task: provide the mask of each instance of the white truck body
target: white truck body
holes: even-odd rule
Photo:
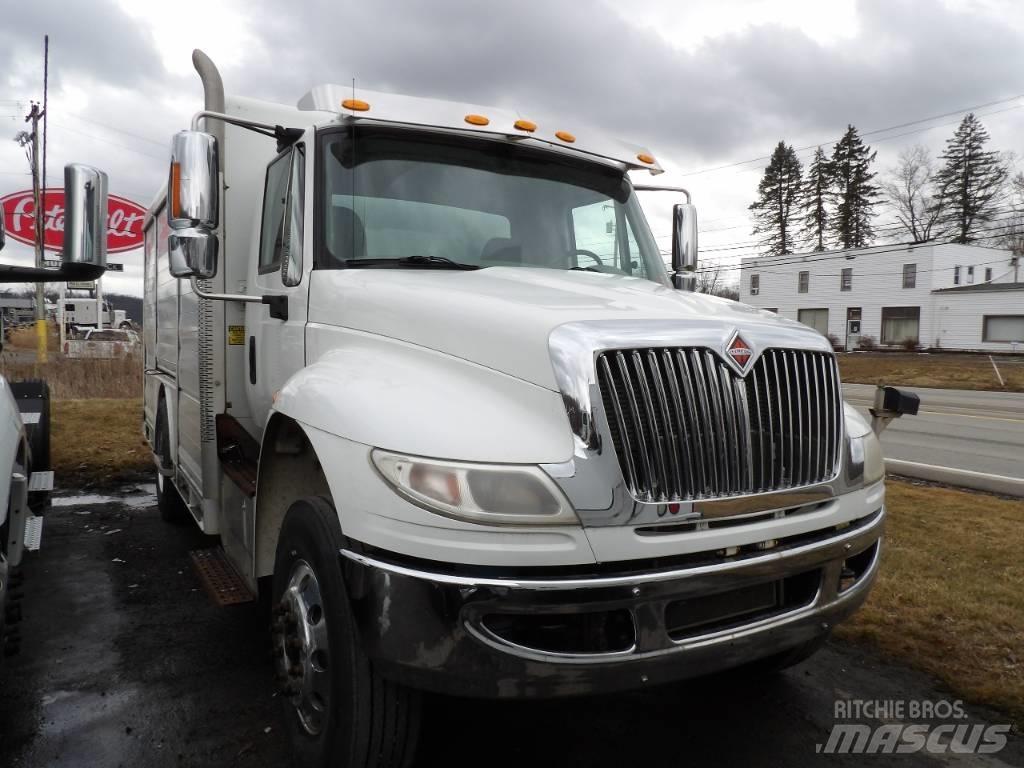
[[[877,568],[885,499],[876,437],[852,409],[844,408],[834,358],[826,340],[805,326],[738,303],[672,289],[635,201],[627,170],[661,170],[645,150],[610,140],[521,129],[517,112],[320,86],[292,108],[229,95],[221,108],[207,80],[207,107],[239,120],[294,129],[279,154],[274,139],[219,120],[220,171],[219,269],[214,277],[191,282],[171,276],[166,191],[159,193],[147,216],[145,248],[145,425],[163,482],[174,483],[203,532],[220,535],[227,556],[253,591],[274,571],[283,520],[297,498],[331,498],[347,545],[338,552],[357,613],[363,650],[388,679],[416,687],[481,696],[553,695],[629,688],[727,667],[814,641],[863,601]],[[454,246],[450,229],[412,228],[446,206],[434,197],[415,216],[401,212],[418,199],[398,182],[432,161],[419,144],[438,141],[437,153],[496,152],[495,169],[545,157],[555,186],[561,171],[619,179],[607,208],[615,210],[614,245],[594,253],[580,243],[578,208],[505,210],[511,232],[491,240],[558,242],[570,255],[563,267],[529,266],[502,243],[483,242],[473,228],[501,207],[478,191],[478,209],[457,185],[445,189],[467,224]],[[561,510],[549,519],[454,512],[385,478],[394,466],[427,467],[430,462],[469,474],[507,467],[543,486]],[[523,639],[514,617],[563,606],[566,615],[607,608],[607,600],[627,613],[632,641],[611,651],[569,652]],[[429,256],[431,238],[479,255],[469,269],[422,268],[356,268],[323,260],[331,230],[345,248],[351,224],[351,255],[380,243],[406,254],[416,236]],[[356,150],[414,158],[386,193],[328,194],[328,176],[347,173]],[[685,618],[666,629],[667,614],[734,588],[756,604],[759,598],[739,588],[760,579],[772,585],[771,606],[753,605],[690,631]],[[264,193],[283,161],[293,181],[286,214],[273,208],[279,192]],[[280,244],[280,225],[296,233],[283,258],[260,266],[262,242]],[[491,174],[484,160],[457,159],[432,178],[465,167]],[[522,177],[548,190],[542,163]],[[452,615],[432,612],[429,593],[454,606]],[[488,624],[481,605],[504,615],[502,630]],[[588,181],[553,192],[569,199]],[[493,244],[502,255],[492,267],[486,257]]]

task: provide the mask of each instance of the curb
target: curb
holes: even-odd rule
[[[1024,479],[965,470],[894,459],[886,459],[886,471],[899,475],[999,494],[1024,498]]]

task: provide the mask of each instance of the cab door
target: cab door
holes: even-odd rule
[[[261,430],[265,425],[276,394],[290,377],[305,365],[304,331],[307,315],[307,290],[310,259],[304,223],[306,192],[306,144],[299,143],[279,154],[268,166],[265,180],[258,246],[250,264],[249,283],[264,299],[262,304],[249,302],[246,306],[248,396],[252,417]]]

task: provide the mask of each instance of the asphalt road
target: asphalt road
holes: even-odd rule
[[[904,388],[919,394],[921,403],[919,415],[912,417],[903,417],[891,423],[881,437],[886,457],[1012,477],[1024,477],[1024,394],[917,388]],[[843,384],[845,398],[866,416],[874,395],[874,385]]]
[[[288,766],[288,754],[278,704],[272,694],[266,621],[255,604],[218,609],[209,601],[188,564],[188,551],[212,544],[191,527],[176,528],[162,524],[148,494],[133,490],[123,500],[66,496],[47,514],[43,550],[26,563],[22,652],[0,669],[0,764],[6,768],[207,768]],[[817,754],[815,745],[827,743],[837,700],[948,700],[955,698],[926,676],[835,642],[804,664],[772,678],[720,677],[620,696],[530,703],[496,703],[434,698],[429,703],[418,765],[510,767],[585,766],[664,768],[719,766],[894,765],[904,768],[938,768],[952,763],[995,767],[1024,765],[1024,739],[1015,734],[997,755],[973,757],[920,753],[883,756]],[[1005,723],[999,714],[968,707],[967,723]]]

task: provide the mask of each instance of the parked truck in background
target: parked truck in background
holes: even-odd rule
[[[160,512],[168,519],[190,518],[220,542],[249,589],[270,592],[276,667],[297,764],[402,765],[415,747],[421,690],[487,698],[542,697],[636,689],[755,662],[785,666],[807,656],[863,602],[876,575],[885,513],[882,455],[872,429],[844,402],[835,357],[826,339],[808,327],[741,304],[694,293],[697,218],[686,191],[635,184],[629,173],[662,170],[648,151],[592,133],[502,110],[325,85],[313,88],[293,107],[224,94],[220,74],[198,50],[192,57],[205,88],[205,107],[173,140],[169,180],[147,214],[145,229],[145,430],[155,454]],[[687,198],[673,208],[673,271],[668,274],[637,198],[643,190]]]
[[[107,301],[103,301],[103,312],[99,312],[99,300],[95,298],[65,297],[63,304],[63,313],[65,326],[69,335],[75,335],[79,332],[89,328],[100,328],[100,322],[102,318],[102,328],[131,329],[131,324],[127,318],[125,310],[114,309]]]
[[[0,507],[0,660],[18,650],[19,642],[17,625],[22,615],[19,586],[22,582],[21,565],[25,552],[38,549],[41,544],[43,518],[39,514],[46,505],[54,481],[50,466],[50,411],[48,387],[44,381],[9,382],[0,375],[0,497],[4,502]],[[104,272],[106,260],[105,223],[107,204],[107,175],[87,166],[72,164],[65,167],[65,201],[63,266],[59,269],[0,266],[0,283],[53,282],[96,279]],[[4,245],[4,221],[0,214],[0,250]]]

